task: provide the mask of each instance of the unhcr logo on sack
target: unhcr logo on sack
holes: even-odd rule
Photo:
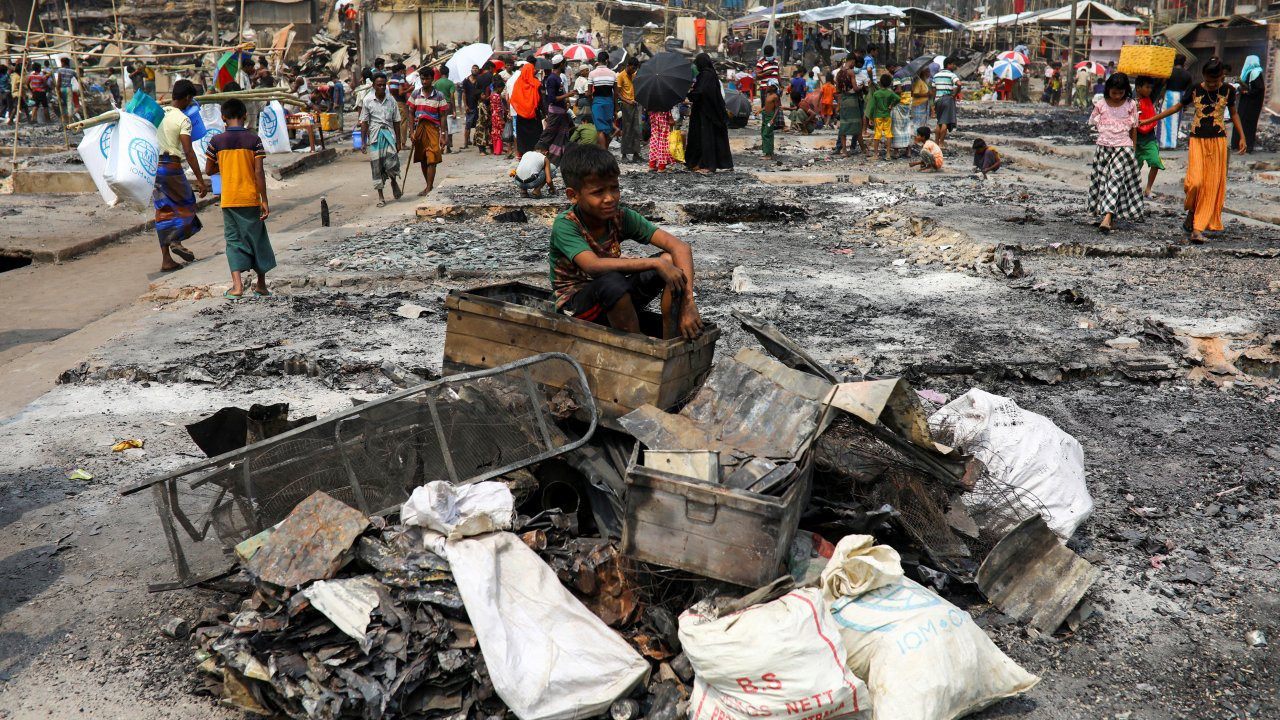
[[[100,136],[99,143],[99,148],[103,158],[108,158],[110,149],[112,137],[116,128],[115,124],[108,125]]]
[[[158,161],[158,153],[156,147],[142,138],[134,138],[129,145],[129,153],[137,169],[141,170],[144,174],[153,176],[157,173]]]
[[[268,109],[260,113],[260,125],[264,135],[270,136],[274,136],[278,128],[278,121],[276,114],[272,108],[268,107]]]

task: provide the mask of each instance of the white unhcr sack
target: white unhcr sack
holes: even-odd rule
[[[205,134],[199,138],[193,138],[193,145],[197,158],[203,166],[209,145],[213,137],[225,131],[225,124],[221,116],[221,107],[217,104],[200,105],[199,111],[206,130]]]
[[[156,127],[149,121],[131,113],[121,111],[118,123],[111,139],[104,174],[106,184],[119,200],[138,208],[145,209],[152,207],[152,199],[159,158],[159,148]]]
[[[115,206],[119,201],[116,195],[107,184],[105,175],[112,138],[116,129],[116,123],[110,123],[89,128],[77,147],[79,155],[101,196],[108,206]]]
[[[258,134],[262,141],[265,151],[270,154],[291,152],[286,123],[286,116],[281,102],[272,100],[259,114]]]
[[[886,569],[887,554],[866,551],[870,536],[849,536],[842,540],[823,575],[823,587],[851,587],[861,578],[874,576],[878,582],[891,578],[897,579],[855,596],[826,597],[848,654],[848,665],[854,674],[865,680],[870,691],[874,720],[952,720],[1032,688],[1040,680],[1014,663],[975,625],[969,615],[917,583],[901,575],[901,567]]]
[[[971,390],[943,407],[928,420],[934,435],[980,460],[986,468],[973,492],[960,496],[980,526],[1001,536],[1039,510],[1048,526],[1065,542],[1093,511],[1093,501],[1086,486],[1083,452],[1079,442],[1047,418],[1019,407],[1013,400],[976,389]]]
[[[754,720],[768,717],[801,720],[832,720],[869,717],[870,700],[866,685],[848,669],[839,630],[826,610],[819,590],[811,588],[794,591],[774,601],[714,619],[697,613],[697,606],[680,615],[679,638],[696,675],[689,708],[689,720]]]

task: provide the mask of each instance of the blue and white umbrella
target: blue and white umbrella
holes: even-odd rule
[[[1016,80],[1022,77],[1024,73],[1024,69],[1022,65],[1016,62],[1008,60],[997,60],[993,67],[993,75],[998,78]]]

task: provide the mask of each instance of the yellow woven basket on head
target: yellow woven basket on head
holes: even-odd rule
[[[1155,78],[1170,78],[1172,71],[1176,52],[1173,48],[1150,45],[1126,45],[1121,48],[1116,70],[1131,76],[1147,76]]]

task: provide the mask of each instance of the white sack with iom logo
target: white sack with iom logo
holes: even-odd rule
[[[109,149],[103,175],[106,185],[119,201],[140,209],[153,208],[152,199],[159,158],[159,147],[156,127],[150,121],[129,112],[121,111],[117,125],[109,141]]]
[[[679,638],[696,676],[689,704],[689,720],[864,720],[870,717],[867,686],[848,669],[839,631],[825,607],[818,588],[794,590],[783,597],[723,616],[714,616],[702,602],[686,611],[679,618]]]
[[[928,589],[903,576],[898,553],[889,546],[875,545],[872,536],[853,535],[842,538],[822,575],[822,591],[842,637],[851,671],[868,684],[875,720],[952,720],[1034,687],[1040,680],[1009,659],[964,612]]]
[[[292,152],[288,136],[285,111],[279,101],[272,101],[259,114],[258,134],[265,150],[268,154]]]

